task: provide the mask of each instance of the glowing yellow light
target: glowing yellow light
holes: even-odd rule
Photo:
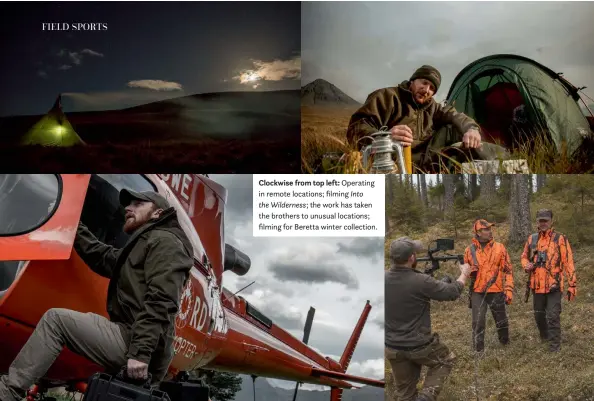
[[[64,133],[65,130],[63,126],[58,125],[54,130],[57,135],[60,136]]]
[[[261,79],[261,78],[258,73],[257,73],[253,71],[247,71],[243,73],[242,73],[240,77],[240,82],[244,84],[254,82]]]

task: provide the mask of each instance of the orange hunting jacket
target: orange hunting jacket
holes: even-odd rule
[[[567,277],[569,288],[575,295],[576,287],[576,278],[572,250],[570,245],[565,236],[560,233],[555,232],[552,228],[544,232],[538,233],[538,240],[536,250],[541,251],[547,251],[547,262],[545,267],[535,269],[530,276],[530,288],[536,293],[542,294],[550,292],[550,287],[559,279],[560,291],[564,292],[564,271]],[[526,269],[527,263],[536,261],[536,256],[532,254],[531,250],[532,238],[532,234],[525,244],[521,260],[522,267]],[[557,236],[557,245],[555,242],[555,236]]]
[[[471,271],[477,276],[473,287],[470,291],[481,293],[487,292],[488,293],[505,292],[505,295],[511,299],[514,287],[512,266],[509,255],[504,245],[493,240],[486,244],[483,248],[478,240],[474,238],[471,243],[475,246],[478,266],[473,259],[470,245],[466,249],[464,255],[464,262],[471,266]],[[492,285],[487,285],[495,276],[496,278]]]

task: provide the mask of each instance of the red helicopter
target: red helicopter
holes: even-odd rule
[[[384,381],[345,374],[372,306],[367,302],[339,361],[322,355],[307,345],[315,310],[311,307],[306,324],[303,341],[298,339],[277,325],[242,297],[223,288],[223,274],[226,270],[241,276],[248,273],[252,262],[247,255],[225,242],[224,221],[227,190],[205,175],[177,174],[144,175],[58,174],[25,175],[0,175],[0,373],[5,373],[44,313],[51,308],[65,308],[108,316],[105,308],[108,280],[92,272],[72,248],[78,224],[81,220],[102,242],[121,248],[128,238],[122,231],[124,213],[117,198],[122,187],[138,191],[152,190],[164,195],[177,211],[180,223],[193,244],[194,266],[181,298],[180,309],[176,317],[175,355],[165,381],[179,381],[183,374],[200,369],[231,372],[292,381],[330,386],[330,401],[341,401],[343,390],[355,387],[351,382],[384,388]],[[43,397],[48,388],[65,386],[72,391],[85,392],[88,377],[104,369],[65,348],[43,379],[28,392],[29,401]]]

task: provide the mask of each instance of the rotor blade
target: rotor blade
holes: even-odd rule
[[[368,385],[376,387],[385,388],[385,382],[383,381],[372,379],[360,377],[338,372],[316,368],[312,368],[312,372],[311,375],[315,377],[326,377],[340,379],[349,382],[354,382]]]
[[[299,385],[299,382],[297,382],[296,385],[294,392],[293,399],[292,401],[296,401]]]
[[[307,345],[309,338],[313,322],[313,320],[315,313],[315,309],[312,307],[310,307],[307,317],[304,332],[303,343]]]

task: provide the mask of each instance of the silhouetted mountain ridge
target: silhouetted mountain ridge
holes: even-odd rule
[[[350,97],[334,85],[327,81],[322,79],[317,79],[301,88],[301,104],[310,106],[313,105],[323,105],[327,106],[334,105],[338,106],[351,105],[360,105],[360,103]]]
[[[285,389],[272,386],[265,378],[257,378],[255,382],[256,386],[256,401],[292,401],[293,397],[294,389]],[[344,390],[342,401],[384,401],[384,389],[368,386],[364,386],[356,390]],[[297,397],[297,401],[330,401],[330,390],[324,391],[313,391],[300,388]],[[251,376],[240,375],[243,381],[241,390],[235,396],[235,401],[254,401],[253,385]]]

